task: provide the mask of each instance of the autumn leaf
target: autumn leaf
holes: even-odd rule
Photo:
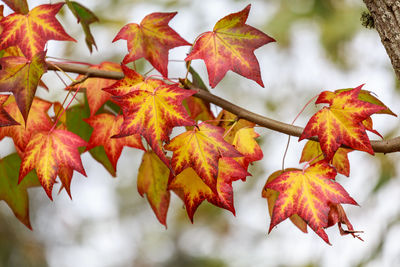
[[[152,91],[156,88],[165,85],[165,83],[158,79],[153,79],[149,78],[147,79],[135,71],[129,68],[124,65],[120,65],[124,74],[124,78],[115,82],[111,85],[107,87],[103,88],[103,90],[115,96],[123,96],[133,91],[138,90],[143,90]]]
[[[45,55],[45,52],[40,52],[32,57],[32,59],[28,59],[24,57],[8,57],[0,58],[0,92],[12,92],[15,97],[16,101],[24,119],[26,120],[31,107],[34,96],[42,75],[48,70],[44,59]]]
[[[271,189],[264,186],[264,188],[262,192],[262,197],[267,199],[269,214],[272,219],[273,209],[274,207],[277,199],[279,195],[279,192]],[[307,233],[307,224],[300,216],[296,214],[292,214],[289,218],[294,225],[299,228],[302,232]],[[270,175],[266,183],[266,185],[270,182],[274,180],[278,177],[285,172],[298,170],[299,169],[292,168],[288,168],[283,171],[281,170],[275,172]]]
[[[196,121],[200,121],[215,120],[215,116],[214,115],[210,109],[210,103],[205,101],[202,99],[193,96],[189,96],[185,101],[186,101],[186,105],[189,112],[191,118]]]
[[[178,12],[173,12],[171,13],[153,13],[148,15],[142,20],[140,24],[132,23],[125,25],[119,32],[114,39],[113,42],[122,39],[127,40],[127,44],[129,53],[124,57],[123,62],[125,64],[132,62],[143,57],[151,63],[164,77],[168,77],[168,53],[170,49],[191,44],[186,41],[170,27],[167,25],[170,21]]]
[[[246,170],[250,163],[263,159],[263,153],[255,138],[259,137],[259,134],[254,131],[254,128],[242,128],[237,131],[235,135],[234,139],[232,143],[236,150],[244,156],[236,159]]]
[[[168,142],[170,133],[175,126],[184,126],[193,125],[194,123],[187,114],[186,110],[182,105],[182,101],[195,93],[195,91],[182,89],[175,85],[168,85],[164,84],[154,88],[149,84],[151,86],[145,86],[140,90],[135,90],[126,95],[113,97],[113,98],[123,109],[124,122],[121,126],[120,131],[115,137],[122,137],[134,134],[139,134],[143,136],[157,155],[168,165],[169,164],[162,148],[162,142]]]
[[[272,181],[265,184],[264,190],[269,189],[278,191],[279,195],[273,210],[269,232],[278,224],[287,218],[295,214],[301,217],[323,240],[329,244],[329,239],[323,228],[328,227],[328,216],[330,208],[330,203],[337,204],[349,204],[358,205],[349,195],[340,184],[334,181],[337,172],[326,161],[320,161],[310,166],[304,170],[296,170],[285,172]]]
[[[68,7],[77,19],[79,24],[80,23],[85,34],[85,41],[91,53],[92,51],[92,46],[97,47],[96,43],[92,34],[90,30],[90,26],[88,26],[92,23],[100,21],[99,20],[95,15],[94,13],[84,6],[77,2],[67,0],[65,1]]]
[[[14,125],[18,125],[19,123],[14,120],[10,115],[4,108],[3,105],[6,101],[8,99],[9,95],[0,95],[0,127],[10,126]]]
[[[222,79],[229,69],[245,77],[256,81],[259,85],[264,86],[261,77],[258,60],[254,54],[254,50],[268,43],[275,41],[274,39],[253,27],[246,24],[251,5],[248,5],[246,8],[239,12],[228,15],[217,22],[212,31],[201,34],[195,43],[191,52],[185,60],[203,59],[206,65],[210,82],[210,86],[214,88]]]
[[[34,101],[33,99],[31,110],[27,119],[26,123],[16,103],[15,102],[14,97],[10,97],[4,105],[4,109],[20,124],[6,127],[0,127],[0,140],[7,136],[12,138],[18,153],[22,155],[29,141],[33,135],[40,131],[46,131],[50,130],[53,125],[53,123],[51,119],[47,113],[52,104],[35,96]]]
[[[27,14],[29,11],[27,0],[3,0],[4,3],[13,10],[17,13],[23,14]]]
[[[315,103],[326,103],[330,105],[329,107],[324,107],[313,116],[309,121],[298,141],[314,136],[318,136],[323,153],[328,161],[332,159],[336,151],[341,145],[345,145],[351,148],[374,154],[368,136],[362,123],[362,121],[366,119],[373,114],[384,109],[384,107],[359,100],[357,98],[362,86],[360,86],[349,91],[342,92],[332,97],[332,92],[326,91],[321,93]]]
[[[0,159],[0,200],[4,200],[13,212],[16,217],[26,226],[32,230],[29,217],[29,201],[27,189],[33,187],[40,186],[38,178],[33,172],[29,173],[22,182],[18,184],[18,173],[21,161],[17,153],[13,153],[4,158]]]
[[[77,171],[86,176],[85,170],[82,165],[81,159],[77,148],[88,144],[78,136],[68,131],[56,129],[51,131],[41,131],[32,136],[25,150],[23,157],[19,174],[19,181],[20,183],[31,170],[35,169],[42,187],[44,188],[49,198],[52,199],[52,189],[60,167],[69,167]]]
[[[352,149],[344,148],[339,147],[330,162],[337,172],[349,177],[350,171],[350,164],[348,158],[348,153],[352,152]],[[324,159],[324,156],[321,149],[319,142],[309,140],[304,147],[301,156],[300,163],[305,162],[309,162],[312,164]]]
[[[72,132],[76,134],[86,141],[90,141],[89,140],[93,130],[84,120],[90,116],[90,112],[87,101],[83,104],[76,105],[69,107],[66,113],[66,121],[67,129]],[[116,175],[116,170],[113,166],[108,157],[103,146],[97,146],[89,150],[90,155],[97,161],[104,166],[104,167],[114,178]],[[78,149],[81,154],[86,150],[82,147]]]
[[[213,198],[208,201],[215,205],[230,211],[235,215],[235,210],[234,206],[233,195],[232,182],[239,180],[245,180],[246,176],[252,175],[245,170],[234,158],[225,157],[221,157],[218,164],[218,168],[217,187],[218,199]]]
[[[116,116],[109,114],[103,113],[98,115],[89,117],[88,119],[83,119],[94,129],[88,142],[87,148],[86,149],[87,151],[97,146],[103,146],[106,154],[112,164],[114,169],[116,169],[117,163],[122,151],[124,146],[127,146],[139,149],[145,150],[141,141],[141,138],[139,134],[130,135],[125,137],[117,138],[110,138],[119,133],[119,129],[123,122],[123,117],[120,115]]]
[[[327,227],[331,227],[337,223],[338,225],[339,231],[341,235],[345,235],[350,234],[355,238],[357,238],[362,241],[364,240],[356,233],[362,233],[362,231],[355,231],[346,214],[343,208],[340,204],[332,204],[331,202],[330,206],[330,210],[328,216],[328,223]],[[347,226],[347,230],[343,229],[342,224],[344,224]]]
[[[103,88],[107,88],[115,83],[115,81],[111,79],[97,78],[89,78],[81,83],[72,87],[66,88],[69,90],[77,90],[81,91],[82,87],[86,89],[86,94],[90,110],[90,116],[92,116],[109,100],[110,100],[112,95],[106,91],[102,90]],[[112,62],[102,62],[101,64],[92,66],[88,69],[98,70],[117,71],[121,71],[120,65]],[[82,79],[85,75],[79,75],[76,80]]]
[[[34,55],[43,52],[45,46],[48,40],[54,40],[77,41],[66,33],[62,26],[55,17],[55,16],[64,4],[65,3],[58,3],[54,4],[46,4],[38,6],[33,9],[26,15],[15,13],[9,15],[1,20],[0,23],[3,28],[3,31],[0,36],[0,50],[15,45],[19,47],[27,58],[33,58]]]
[[[243,128],[251,128],[255,126],[255,123],[242,119],[240,119],[234,114],[225,110],[222,110],[218,115],[216,119],[214,120],[218,123],[214,124],[221,127],[225,129],[224,138],[227,142],[232,144],[234,139],[237,132],[238,131]]]
[[[156,216],[160,223],[166,226],[166,219],[169,205],[170,201],[170,192],[168,189],[168,181],[170,173],[169,169],[159,158],[153,151],[146,151],[143,155],[142,162],[139,169],[137,181],[138,192],[143,198],[145,193],[148,200]]]
[[[234,159],[227,157],[223,157],[219,160],[218,167],[218,174],[215,193],[198,175],[193,168],[189,167],[185,169],[170,181],[168,188],[174,191],[184,202],[189,219],[193,222],[193,216],[199,205],[205,200],[206,200],[214,205],[228,210],[235,214],[233,195],[232,182],[241,179],[243,179],[250,174],[237,163]]]
[[[177,175],[187,168],[191,166],[201,178],[214,192],[216,191],[218,170],[218,162],[221,157],[240,157],[241,155],[233,146],[226,142],[223,138],[224,129],[220,127],[214,126],[204,122],[192,128],[194,130],[187,131],[175,137],[164,148],[168,150],[173,151],[173,155],[171,161],[172,168]]]
[[[260,135],[254,131],[255,123],[243,119],[239,119],[236,115],[229,112],[225,110],[222,110],[216,119],[217,125],[225,129],[224,136],[225,141],[226,141],[234,146],[236,150],[240,152],[243,156],[234,159],[237,161],[246,169],[247,169],[250,163],[256,161],[263,159],[263,154],[261,149],[255,139]]]

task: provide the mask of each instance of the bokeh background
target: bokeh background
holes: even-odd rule
[[[399,154],[369,156],[365,153],[353,152],[349,155],[351,164],[350,178],[341,176],[337,178],[360,206],[345,205],[346,212],[355,229],[363,231],[363,242],[350,236],[340,236],[336,226],[327,229],[332,246],[325,244],[311,229],[306,236],[286,220],[267,235],[270,220],[265,199],[261,198],[261,191],[268,176],[281,167],[287,136],[262,128],[257,128],[265,159],[254,164],[249,171],[254,175],[245,182],[234,182],[236,216],[205,202],[199,208],[191,225],[180,199],[173,194],[167,221],[168,229],[159,224],[147,201],[137,193],[136,178],[142,152],[126,147],[118,163],[117,178],[113,178],[87,153],[81,155],[88,178],[75,173],[72,183],[72,201],[64,191],[57,195],[59,184],[54,185],[54,202],[49,201],[42,188],[30,189],[32,232],[18,221],[4,202],[0,202],[0,266],[104,267],[135,266],[317,266],[400,266],[400,209]],[[202,32],[210,30],[219,19],[230,13],[240,11],[248,4],[252,4],[248,23],[278,40],[255,51],[260,63],[265,88],[230,71],[212,92],[252,111],[286,122],[291,122],[309,99],[325,90],[354,87],[365,83],[364,89],[372,91],[397,114],[399,113],[399,88],[388,57],[375,30],[363,27],[360,21],[361,15],[366,9],[361,0],[262,0],[245,1],[223,0],[142,0],[87,0],[79,2],[94,11],[101,21],[91,27],[99,49],[90,54],[85,44],[81,28],[65,6],[58,16],[68,33],[77,39],[79,43],[71,43],[50,41],[47,55],[97,64],[105,60],[120,62],[127,51],[125,41],[111,42],[121,27],[130,22],[139,23],[148,13],[179,11],[169,25],[191,43]],[[382,115],[374,115],[375,128],[386,138],[399,135],[399,118]],[[50,71],[44,78],[51,90],[37,92],[42,98],[62,101],[66,94],[62,89],[63,83]],[[188,46],[171,50],[169,69],[171,79],[185,75],[184,60]],[[301,150],[305,143],[292,138],[285,166],[298,168]],[[310,104],[295,124],[303,126],[318,108]],[[12,152],[12,141],[4,138],[1,142],[0,156],[4,157]],[[192,65],[207,82],[207,73],[203,62],[197,59]],[[145,72],[152,68],[142,59],[137,65]],[[30,7],[49,2],[30,0]],[[6,7],[5,14],[11,13]],[[372,140],[379,137],[371,135]]]

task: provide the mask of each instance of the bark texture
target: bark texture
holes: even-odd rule
[[[374,24],[376,29],[380,36],[382,42],[391,61],[394,70],[398,80],[400,80],[400,1],[396,0],[364,0],[365,4],[372,16],[374,20]]]

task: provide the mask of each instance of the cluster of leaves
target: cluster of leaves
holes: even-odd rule
[[[276,40],[246,23],[250,10],[250,5],[238,12],[228,15],[217,22],[212,31],[201,33],[191,45],[168,25],[176,13],[153,13],[145,17],[140,24],[132,23],[125,25],[113,40],[127,40],[128,53],[120,64],[105,62],[89,67],[94,70],[123,72],[124,78],[118,81],[80,75],[66,89],[67,95],[74,92],[73,100],[79,91],[85,94],[84,103],[71,106],[41,99],[35,96],[38,86],[48,89],[41,80],[50,62],[46,61],[45,46],[48,40],[75,41],[64,30],[55,16],[65,3],[41,5],[29,10],[27,1],[3,1],[15,12],[1,19],[0,47],[2,51],[0,77],[0,91],[13,93],[0,95],[0,138],[12,137],[17,152],[0,160],[3,171],[0,180],[0,199],[5,200],[20,220],[30,228],[27,192],[28,187],[41,185],[51,200],[53,186],[58,176],[63,189],[71,196],[70,188],[74,170],[86,175],[79,155],[87,151],[114,176],[123,147],[127,146],[144,151],[138,174],[137,185],[140,196],[146,196],[158,220],[166,226],[171,190],[182,199],[191,222],[197,208],[204,200],[235,213],[232,183],[239,180],[245,181],[250,174],[247,169],[252,162],[262,159],[263,154],[256,140],[255,124],[223,110],[216,116],[210,109],[210,103],[194,96],[198,90],[208,90],[197,74],[190,66],[191,60],[202,59],[206,63],[210,87],[215,88],[229,69],[263,86],[258,62],[253,50]],[[301,161],[306,161],[308,168],[282,170],[270,175],[262,194],[267,198],[272,219],[270,229],[288,217],[305,233],[308,225],[329,244],[329,240],[324,229],[337,223],[342,234],[356,235],[340,204],[357,204],[335,180],[337,172],[349,175],[348,153],[354,149],[373,153],[366,130],[377,133],[372,126],[371,115],[375,113],[394,114],[372,95],[360,88],[321,93],[316,103],[330,104],[313,115],[299,140],[317,136],[320,143],[311,140],[305,146]],[[180,46],[192,46],[185,60],[193,81],[186,78],[175,82],[168,78],[168,50]],[[65,1],[82,26],[90,52],[96,44],[88,26],[98,19],[92,12],[77,2]],[[146,77],[126,65],[143,57],[162,75]],[[174,128],[181,132],[175,136],[170,136]],[[56,117],[48,116],[52,106]],[[347,230],[342,229],[341,224],[347,224]]]

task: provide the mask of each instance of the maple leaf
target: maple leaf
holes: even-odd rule
[[[215,120],[215,116],[214,115],[210,109],[210,103],[205,101],[202,99],[193,96],[189,96],[185,101],[186,101],[187,108],[189,112],[191,118],[196,121],[202,121]]]
[[[87,101],[83,104],[75,105],[69,108],[66,112],[66,121],[67,129],[72,132],[76,134],[86,141],[89,141],[93,130],[84,120],[90,116],[90,112]],[[90,155],[97,161],[104,166],[104,167],[114,178],[116,175],[116,170],[113,166],[108,157],[103,146],[97,146],[89,150]],[[79,148],[79,152],[82,153],[86,150],[83,148]]]
[[[198,175],[193,168],[189,167],[185,169],[170,181],[168,188],[174,191],[184,202],[189,219],[193,222],[193,216],[199,205],[205,200],[217,206],[228,210],[235,214],[233,195],[232,182],[241,179],[243,179],[250,174],[237,163],[234,159],[227,157],[223,157],[219,159],[218,168],[218,174],[215,193]]]
[[[188,167],[192,167],[205,183],[214,191],[216,191],[218,168],[218,162],[221,157],[240,157],[241,155],[233,146],[225,141],[222,136],[224,129],[220,127],[214,126],[204,122],[192,128],[194,130],[187,131],[175,137],[165,147],[165,149],[173,151],[171,162],[172,167],[176,174],[178,174]]]
[[[225,129],[224,138],[226,141],[232,144],[236,134],[240,129],[245,128],[251,128],[255,126],[255,123],[243,119],[239,119],[238,116],[225,110],[222,110],[218,115],[215,121],[217,121],[216,126],[219,126]]]
[[[31,107],[34,96],[41,77],[47,70],[47,66],[44,59],[45,55],[45,52],[40,52],[32,57],[32,59],[28,59],[24,57],[8,57],[0,58],[0,92],[12,92],[15,97],[19,108],[25,120],[27,119],[29,111]]]
[[[29,12],[29,8],[28,5],[27,0],[3,0],[4,3],[13,10],[17,13],[23,14],[27,14]]]
[[[344,148],[339,147],[330,162],[335,168],[337,172],[342,174],[349,177],[350,171],[350,164],[348,158],[348,153],[352,152],[352,149]],[[324,159],[324,156],[321,149],[319,142],[309,140],[304,147],[301,156],[300,163],[310,161],[310,165]]]
[[[29,217],[29,201],[27,189],[31,187],[41,186],[40,185],[38,178],[33,172],[28,174],[22,182],[18,184],[18,172],[21,161],[17,153],[13,153],[4,158],[0,159],[0,200],[4,200],[8,205],[11,209],[16,217],[26,226],[32,230]]]
[[[237,131],[235,135],[234,139],[232,143],[236,150],[244,156],[236,159],[246,170],[250,163],[256,161],[263,159],[263,153],[255,138],[259,137],[259,134],[254,131],[254,128],[242,128]]]
[[[324,230],[328,225],[328,216],[330,208],[330,203],[337,204],[350,204],[357,205],[354,199],[349,196],[349,195],[340,184],[334,181],[336,174],[336,170],[325,161],[320,161],[303,170],[296,170],[285,172],[280,175],[275,179],[270,182],[266,183],[264,190],[271,189],[278,191],[279,195],[273,210],[269,232],[278,224],[287,218],[295,214],[299,215],[324,241],[330,244],[328,237]]]
[[[254,54],[254,50],[262,46],[275,40],[264,33],[253,27],[246,24],[251,5],[249,5],[239,12],[231,14],[223,18],[216,23],[212,32],[207,32],[200,35],[201,37],[197,39],[190,54],[186,57],[186,61],[197,59],[204,59],[208,73],[210,85],[213,89],[222,79],[229,69],[247,78],[254,80],[260,85],[264,87],[261,77],[259,65],[258,61]]]
[[[112,98],[122,107],[123,111],[124,121],[120,129],[120,133],[114,137],[122,137],[134,134],[139,134],[143,136],[158,156],[169,166],[169,161],[166,157],[162,148],[162,142],[168,142],[173,127],[178,126],[184,126],[193,125],[194,123],[190,118],[182,104],[183,99],[193,95],[196,91],[182,89],[175,85],[168,85],[164,84],[154,88],[149,84],[150,86],[145,87],[141,90],[135,90],[125,95]]]
[[[116,169],[117,162],[121,154],[123,147],[127,146],[139,149],[145,150],[141,141],[141,138],[139,134],[136,134],[124,137],[118,138],[110,138],[119,133],[119,129],[123,122],[123,117],[120,115],[116,116],[109,114],[103,113],[98,115],[90,117],[84,120],[94,129],[88,142],[88,144],[86,149],[87,151],[97,146],[103,146],[106,154],[112,164],[114,169]]]
[[[27,119],[26,123],[14,99],[14,97],[10,97],[4,105],[4,109],[20,124],[6,127],[0,127],[0,140],[7,136],[12,138],[18,153],[22,155],[32,135],[40,131],[46,131],[50,130],[53,125],[53,123],[51,119],[47,113],[50,107],[51,107],[51,103],[36,97],[33,99],[31,110]]]
[[[108,92],[101,89],[107,88],[115,83],[115,81],[110,79],[98,78],[89,78],[81,83],[72,87],[68,87],[67,90],[77,90],[81,91],[82,87],[86,89],[86,94],[90,110],[90,116],[93,116],[100,108],[105,103],[110,100],[112,95]],[[102,62],[101,64],[92,66],[88,69],[106,70],[111,71],[121,71],[120,65],[112,62]],[[80,75],[75,79],[78,80],[84,77],[84,75]]]
[[[38,6],[33,9],[26,15],[15,13],[3,18],[0,23],[3,28],[3,31],[0,35],[0,50],[15,45],[19,47],[27,58],[31,58],[35,55],[43,51],[46,43],[49,40],[54,40],[77,41],[69,36],[55,17],[55,16],[64,4],[65,3],[57,3],[55,4],[46,4]]]
[[[339,231],[341,235],[345,235],[350,234],[355,238],[359,238],[362,242],[364,240],[356,233],[362,233],[362,231],[355,231],[346,214],[343,208],[340,204],[335,204],[331,203],[330,206],[330,210],[328,216],[328,223],[327,227],[333,226],[333,225],[337,223],[338,225]],[[342,228],[342,224],[344,224],[347,226],[347,230],[346,230]]]
[[[142,161],[139,169],[137,181],[138,192],[143,198],[145,193],[148,200],[156,216],[160,223],[166,226],[166,220],[170,199],[170,192],[168,189],[168,181],[170,173],[169,169],[159,158],[153,151],[146,151],[143,155]]]
[[[67,0],[65,1],[68,7],[77,19],[79,24],[80,22],[85,35],[85,41],[91,53],[92,51],[92,46],[97,47],[96,43],[92,34],[89,26],[91,23],[98,22],[99,20],[95,15],[94,13],[84,6],[79,3],[72,1]]]
[[[19,123],[14,120],[10,115],[4,108],[3,105],[6,101],[8,99],[9,95],[0,95],[0,127],[16,125],[19,125]]]
[[[163,13],[152,13],[143,18],[140,24],[132,23],[125,25],[119,32],[114,39],[113,42],[122,39],[127,40],[127,44],[129,53],[124,57],[123,62],[125,64],[136,60],[143,57],[151,63],[164,77],[168,77],[168,51],[173,48],[192,44],[186,41],[170,27],[168,25],[169,22],[178,12],[167,13]]]
[[[314,136],[318,136],[322,150],[327,160],[331,160],[337,150],[341,145],[345,145],[351,148],[374,154],[374,153],[364,127],[362,121],[366,119],[371,115],[384,109],[384,107],[359,100],[357,98],[362,86],[350,90],[339,93],[334,97],[332,97],[332,92],[326,91],[321,93],[317,99],[316,104],[322,103],[326,103],[330,105],[329,107],[324,107],[314,115],[309,121],[298,141]]]
[[[227,142],[233,145],[243,156],[234,159],[237,161],[246,169],[247,169],[250,163],[256,161],[263,159],[263,154],[261,149],[255,139],[260,135],[254,131],[255,123],[243,119],[239,119],[236,115],[225,110],[222,110],[219,114],[216,120],[218,123],[217,125],[225,129],[224,138]]]
[[[274,207],[277,199],[279,195],[279,192],[271,189],[264,186],[264,188],[262,192],[262,197],[267,199],[269,215],[272,217]],[[294,225],[299,228],[302,232],[307,233],[307,224],[300,216],[296,214],[292,214],[289,218]],[[298,169],[292,168],[288,168],[283,171],[281,170],[275,172],[270,175],[266,183],[267,184],[275,179],[285,172],[291,171],[295,171]]]
[[[133,91],[138,90],[143,90],[152,91],[156,88],[160,86],[164,86],[165,84],[164,82],[158,79],[153,79],[149,78],[147,79],[135,71],[129,68],[124,65],[120,65],[124,74],[124,78],[114,83],[108,87],[103,88],[103,90],[115,96],[123,96]]]
[[[88,144],[78,136],[68,131],[56,129],[51,131],[41,131],[32,136],[25,150],[23,157],[19,174],[19,181],[20,183],[31,170],[35,169],[42,187],[44,188],[49,198],[52,200],[52,189],[60,167],[69,167],[77,171],[86,176],[80,157],[79,152],[77,148]]]

